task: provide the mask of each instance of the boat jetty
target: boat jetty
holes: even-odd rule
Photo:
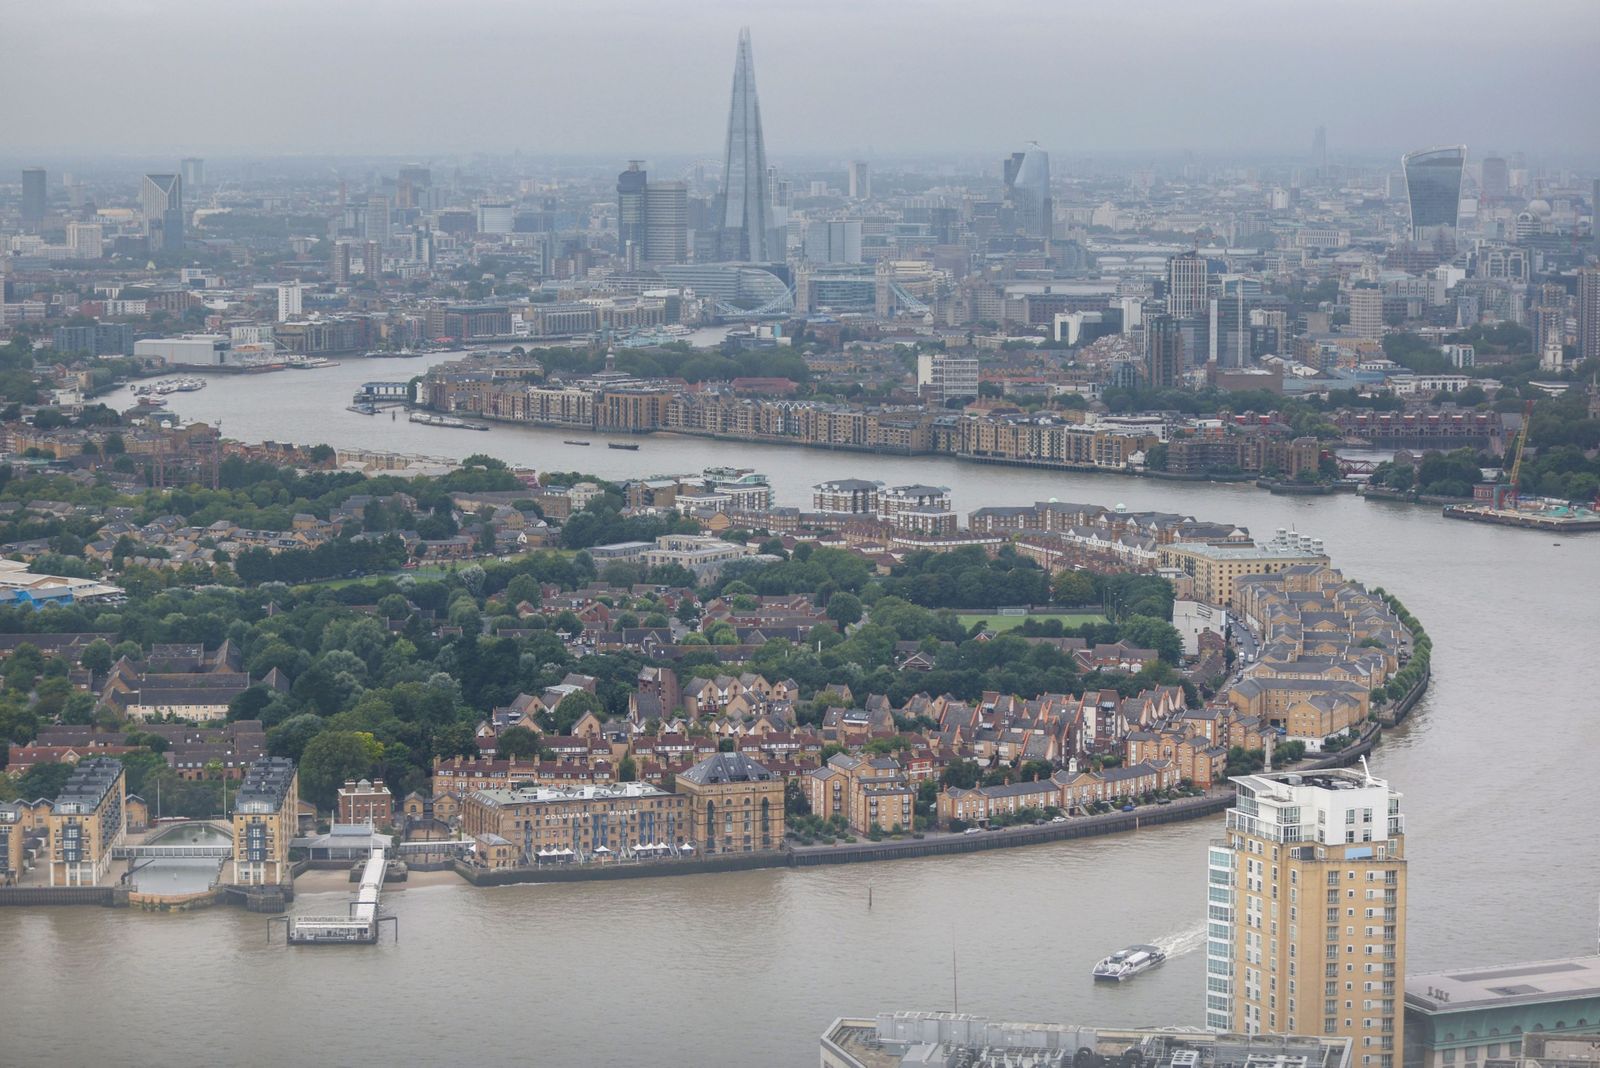
[[[286,919],[287,943],[291,945],[348,944],[372,944],[378,941],[380,922],[391,922],[398,938],[398,921],[396,917],[383,915],[380,909],[379,901],[388,866],[385,848],[375,847],[363,867],[356,896],[350,903],[347,916],[305,916]]]

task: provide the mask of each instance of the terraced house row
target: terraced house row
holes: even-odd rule
[[[664,429],[682,433],[727,436],[824,447],[883,450],[907,454],[943,454],[979,459],[1070,468],[1123,468],[1161,439],[1153,431],[1084,424],[1055,415],[1024,413],[1009,409],[962,413],[931,412],[920,408],[868,408],[797,401],[739,398],[726,394],[706,392],[675,396],[667,405]]]
[[[1306,562],[1269,575],[1256,575],[1238,580],[1234,592],[1235,609],[1260,631],[1264,642],[1257,661],[1244,670],[1242,680],[1228,690],[1228,701],[1239,711],[1260,716],[1285,732],[1287,738],[1304,742],[1308,750],[1317,751],[1345,732],[1360,726],[1371,710],[1373,692],[1384,685],[1411,656],[1411,637],[1382,598],[1344,579],[1341,573],[1323,563]]]
[[[1126,468],[1163,439],[1154,427],[1080,423],[1071,414],[1026,413],[1014,408],[958,413],[913,406],[863,406],[737,395],[731,389],[713,388],[690,392],[680,383],[640,380],[609,371],[578,382],[532,382],[516,377],[499,377],[487,371],[465,372],[448,365],[426,379],[421,395],[439,410],[565,428],[640,432],[661,431],[832,448],[896,452],[905,455],[942,454],[1002,462],[1069,468]]]

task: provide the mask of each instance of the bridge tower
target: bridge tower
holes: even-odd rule
[[[875,273],[875,315],[878,319],[887,320],[892,313],[892,298],[893,270],[888,260],[880,259],[877,263]]]

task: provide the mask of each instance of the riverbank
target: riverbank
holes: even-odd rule
[[[454,871],[473,886],[484,887],[534,883],[564,883],[626,880],[788,867],[795,868],[899,860],[980,852],[1126,833],[1205,818],[1227,809],[1234,801],[1235,791],[1231,786],[1197,797],[1141,806],[1132,810],[1069,818],[1063,822],[1011,827],[971,834],[939,832],[885,841],[846,843],[829,846],[798,846],[770,852],[590,866],[485,870],[458,863]],[[1356,742],[1320,759],[1302,761],[1293,768],[1306,771],[1350,765],[1371,752],[1383,734],[1380,723],[1368,722]],[[1425,678],[1411,697],[1412,702],[1426,686]]]
[[[1473,498],[1421,494],[1411,491],[1403,491],[1381,486],[1373,486],[1369,484],[1360,489],[1360,494],[1364,499],[1376,502],[1381,502],[1435,506],[1444,506],[1470,503]]]
[[[1384,600],[1406,630],[1409,646],[1409,658],[1376,696],[1381,696],[1387,706],[1377,711],[1378,721],[1388,726],[1396,725],[1405,719],[1427,688],[1431,680],[1431,658],[1432,642],[1426,631],[1399,599],[1381,588],[1375,588],[1373,592]]]
[[[927,831],[889,840],[784,847],[772,851],[595,864],[483,869],[459,862],[448,868],[412,871],[396,885],[431,886],[462,879],[478,888],[528,883],[571,883],[749,871],[770,868],[872,862],[967,853],[1118,834],[1205,818],[1226,809],[1233,801],[1236,791],[1228,784],[1201,796],[1041,824],[960,833]],[[272,904],[240,898],[235,887],[182,896],[130,895],[125,888],[60,889],[39,887],[0,888],[0,905],[95,905],[165,911],[189,910],[224,903],[241,905],[251,910],[277,912],[298,893],[347,892],[353,874],[347,862],[300,862],[295,865],[295,879]],[[1389,607],[1406,631],[1401,653],[1404,664],[1382,688],[1374,691],[1374,710],[1354,743],[1315,759],[1302,761],[1291,767],[1306,770],[1348,765],[1372,752],[1385,728],[1402,723],[1431,682],[1431,638],[1398,598],[1377,587],[1372,592]]]
[[[1230,486],[1254,486],[1276,493],[1323,495],[1356,491],[1353,484],[1338,483],[1330,487],[1270,482],[1250,473],[1176,473],[1132,466],[1118,467],[1006,456],[992,456],[895,446],[800,441],[790,438],[753,437],[667,428],[627,429],[536,423],[473,412],[473,417],[491,425],[634,438],[656,438],[712,441],[722,443],[755,444],[828,453],[857,453],[911,459],[925,458],[954,460],[965,463],[1073,474],[1134,477],[1159,482],[1188,483],[1212,483]],[[433,411],[428,406],[416,406],[416,411]]]

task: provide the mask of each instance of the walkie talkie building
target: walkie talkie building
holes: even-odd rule
[[[1418,151],[1406,154],[1402,159],[1410,212],[1412,241],[1417,242],[1432,242],[1444,236],[1453,242],[1457,225],[1462,177],[1466,155],[1466,146],[1459,145]]]

